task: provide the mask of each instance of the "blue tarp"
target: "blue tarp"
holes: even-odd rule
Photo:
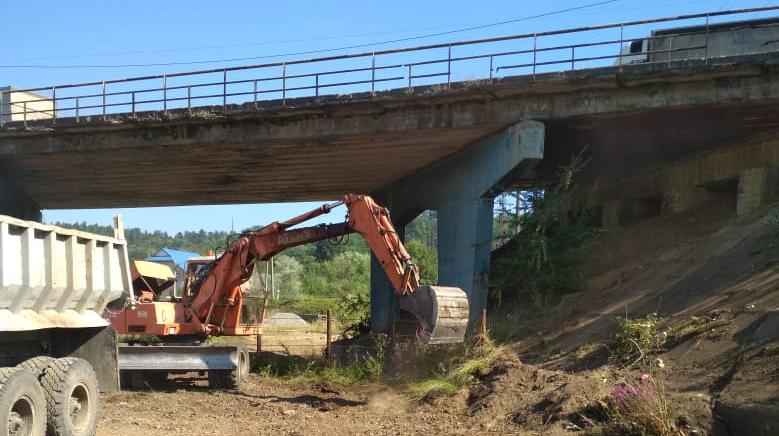
[[[186,270],[187,259],[199,256],[198,253],[182,251],[164,247],[158,251],[155,255],[148,257],[143,260],[155,262],[173,262],[182,270]]]

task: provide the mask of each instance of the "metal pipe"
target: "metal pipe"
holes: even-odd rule
[[[79,106],[80,102],[80,98],[76,96],[75,100],[76,110],[75,115],[76,113],[76,122],[78,123],[80,122],[79,113],[80,109]]]
[[[257,95],[257,80],[254,80],[253,85],[253,94],[254,108],[256,109],[258,108]]]
[[[333,358],[332,349],[332,309],[328,308],[327,310],[326,329],[326,357],[328,361],[332,363]]]

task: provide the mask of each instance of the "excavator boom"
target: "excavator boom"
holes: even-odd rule
[[[390,220],[388,211],[374,202],[372,198],[364,195],[348,194],[338,202],[325,205],[287,221],[273,223],[259,230],[245,233],[232,242],[224,253],[204,270],[196,281],[191,284],[189,291],[189,301],[185,302],[192,318],[206,334],[221,334],[220,328],[225,324],[223,317],[230,312],[226,310],[218,311],[216,307],[234,305],[240,297],[240,285],[250,278],[255,262],[267,260],[288,248],[357,232],[365,239],[372,252],[383,268],[400,302],[400,308],[414,316],[418,322],[416,334],[423,340],[430,343],[462,342],[467,327],[469,310],[467,297],[461,289],[432,286],[420,287],[418,269],[412,260]],[[331,211],[342,204],[348,209],[348,221],[341,223],[290,229],[292,227]]]

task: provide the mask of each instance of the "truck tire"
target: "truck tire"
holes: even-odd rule
[[[39,379],[42,373],[46,366],[47,366],[56,359],[52,357],[48,356],[37,356],[24,361],[16,366],[19,368],[25,369],[31,372]]]
[[[0,436],[44,436],[46,429],[46,404],[43,391],[35,376],[28,370],[17,368],[1,368],[0,373]]]
[[[99,392],[95,372],[87,361],[78,358],[69,357],[54,360],[44,370],[40,379],[46,398],[47,428],[49,436],[93,436],[96,432],[99,404]]]

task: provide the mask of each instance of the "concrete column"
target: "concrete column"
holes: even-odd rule
[[[688,210],[704,202],[708,196],[707,190],[703,187],[691,185],[670,186],[663,199],[663,212],[669,214],[677,214]]]
[[[777,172],[775,168],[765,167],[753,168],[742,171],[738,179],[738,196],[736,200],[736,214],[740,216],[749,214],[755,211],[765,204],[777,194]]]
[[[393,329],[393,322],[398,312],[398,298],[395,294],[383,268],[375,256],[371,255],[370,274],[370,290],[371,330],[376,333],[391,333]],[[404,226],[393,223],[399,236],[404,239],[405,230]]]
[[[469,298],[471,320],[477,320],[480,315],[481,309],[485,307],[487,302],[488,279],[492,242],[493,218],[493,200],[489,198],[477,198],[444,207],[438,211],[438,252],[439,284],[459,287],[465,291]]]
[[[40,207],[23,191],[11,182],[6,173],[0,173],[0,214],[8,215],[27,220],[41,221],[42,217]]]
[[[776,171],[768,167],[759,167],[742,171],[739,177],[737,199],[737,216],[746,215],[758,209],[776,194]]]
[[[534,121],[523,121],[497,133],[476,141],[457,153],[418,173],[395,182],[373,195],[391,210],[393,222],[396,226],[405,225],[425,209],[438,210],[439,285],[461,287],[469,297],[472,323],[478,319],[478,314],[486,304],[487,284],[492,237],[492,199],[490,193],[494,186],[510,175],[535,165],[543,156],[545,131],[542,123]],[[371,314],[372,327],[375,332],[389,332],[397,309],[397,300],[386,297],[389,293],[382,278],[374,278],[380,270],[376,264],[372,269]]]

